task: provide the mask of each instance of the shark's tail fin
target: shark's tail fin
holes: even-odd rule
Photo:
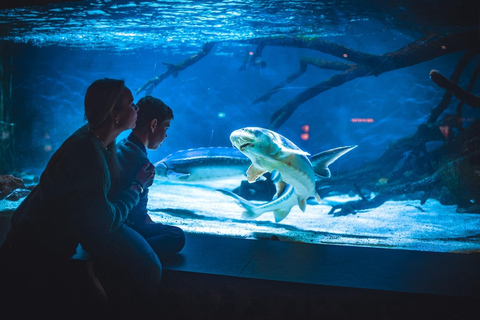
[[[242,218],[247,219],[254,219],[260,216],[263,213],[257,213],[253,210],[256,206],[256,205],[245,199],[234,193],[230,191],[221,189],[216,190],[220,192],[235,199],[238,204],[242,206],[245,210],[242,214]]]
[[[348,146],[331,149],[314,155],[310,159],[313,168],[316,175],[322,178],[328,178],[332,175],[328,167],[329,165],[335,161],[340,157],[346,153],[357,147],[356,145],[354,146]]]

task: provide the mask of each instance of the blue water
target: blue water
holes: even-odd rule
[[[305,74],[277,92],[267,101],[254,104],[255,100],[298,70],[300,57],[311,57],[333,61],[350,62],[315,50],[288,47],[266,46],[260,58],[267,63],[265,68],[249,67],[239,70],[257,47],[251,39],[274,37],[315,37],[367,53],[382,54],[395,51],[427,35],[478,29],[478,3],[474,1],[365,1],[80,1],[33,7],[0,10],[0,42],[3,62],[11,65],[12,105],[9,121],[15,126],[16,171],[40,174],[53,153],[70,134],[83,124],[83,98],[88,85],[96,79],[106,77],[123,79],[133,92],[148,80],[167,72],[166,63],[177,64],[197,53],[205,42],[215,42],[210,53],[198,62],[161,82],[151,93],[172,107],[175,115],[166,141],[159,150],[148,153],[153,163],[178,150],[203,147],[230,146],[229,136],[232,131],[245,126],[268,127],[273,113],[307,89],[340,72],[309,66]],[[303,103],[277,131],[311,154],[344,145],[359,145],[356,149],[331,165],[332,175],[353,171],[383,154],[391,143],[414,133],[440,102],[444,93],[429,77],[429,71],[436,69],[449,78],[464,53],[458,52],[409,67],[356,79],[326,91]],[[466,88],[480,59],[479,55],[469,63],[458,84]],[[463,115],[466,127],[479,117],[479,111],[465,105]],[[458,102],[454,97],[446,113],[454,113]],[[304,125],[309,125],[308,140],[302,139]],[[426,147],[434,148],[445,142],[438,141]],[[478,83],[471,93],[480,94]],[[138,100],[146,93],[142,92],[133,96]]]
[[[336,61],[342,60],[314,50],[266,46],[261,57],[267,64],[267,68],[238,71],[248,54],[255,51],[256,45],[238,42],[258,37],[281,36],[317,37],[368,53],[381,54],[397,50],[421,37],[426,32],[441,32],[468,29],[470,22],[464,14],[460,20],[447,13],[451,4],[440,0],[431,15],[425,15],[419,5],[378,4],[373,1],[146,1],[140,2],[124,1],[82,1],[70,3],[0,10],[2,38],[13,51],[13,98],[16,127],[16,146],[21,151],[18,160],[20,168],[42,169],[53,152],[72,131],[83,123],[83,96],[87,86],[96,79],[103,77],[123,78],[133,92],[149,79],[167,71],[165,63],[177,64],[198,52],[205,41],[215,41],[215,46],[204,59],[179,73],[178,77],[169,77],[154,89],[152,94],[162,99],[174,109],[175,117],[168,139],[161,149],[151,154],[154,162],[179,149],[209,146],[230,146],[228,138],[231,131],[244,126],[268,126],[272,113],[303,91],[339,72],[309,67],[304,75],[272,96],[268,101],[256,104],[251,102],[298,69],[299,58],[305,56]],[[426,120],[431,109],[439,103],[443,93],[428,77],[430,69],[438,69],[447,75],[451,73],[460,57],[459,53],[380,75],[360,78],[325,92],[304,103],[278,131],[312,154],[341,145],[360,145],[354,163],[339,161],[339,167],[360,164],[378,157],[392,141],[414,132],[419,124]],[[303,125],[310,125],[309,140],[300,139]],[[368,123],[353,123],[356,118],[374,119]],[[467,71],[461,81],[467,82],[472,71]]]
[[[290,36],[294,35],[327,37],[351,34],[364,35],[369,34],[368,23],[381,23],[386,28],[404,25],[408,20],[414,20],[422,25],[428,25],[429,21],[424,21],[414,12],[408,12],[405,5],[385,5],[379,4],[371,5],[371,1],[280,1],[125,1],[100,1],[81,1],[37,7],[18,8],[0,12],[0,16],[8,22],[8,31],[4,32],[7,39],[39,45],[58,45],[85,48],[124,50],[159,48],[160,47],[177,48],[179,52],[185,52],[184,46],[197,46],[208,41],[233,41],[262,36]],[[442,25],[447,21],[443,17],[438,17],[443,20]]]

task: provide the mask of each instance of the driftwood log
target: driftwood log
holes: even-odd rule
[[[463,128],[459,115],[447,115],[438,122],[434,122],[447,107],[453,94],[460,100],[460,104],[466,103],[475,108],[480,97],[472,94],[460,87],[453,81],[446,78],[437,71],[433,69],[430,74],[432,80],[439,86],[448,90],[444,95],[441,103],[434,109],[427,123],[420,125],[416,133],[411,136],[400,139],[392,143],[388,149],[379,159],[352,173],[339,176],[334,181],[336,191],[341,190],[348,192],[353,189],[360,195],[361,200],[349,202],[345,204],[333,206],[330,213],[336,216],[342,215],[353,214],[358,210],[365,210],[375,208],[396,197],[412,195],[417,192],[422,192],[421,205],[429,198],[433,198],[434,190],[437,189],[436,197],[446,204],[456,204],[458,213],[480,213],[480,118],[467,128]],[[466,53],[457,66],[452,78],[459,79],[459,73],[464,70],[466,60],[470,61],[473,56],[470,51]],[[427,142],[444,140],[444,144],[429,153],[424,146]],[[457,135],[446,136],[439,130],[442,126],[450,129],[454,127],[459,129]],[[376,196],[371,199],[365,196],[358,183],[367,190],[372,190],[376,191]],[[468,88],[471,89],[480,69],[477,66]],[[445,192],[449,193],[450,199],[445,199]]]
[[[267,46],[284,46],[316,50],[347,61],[341,62],[302,57],[297,71],[253,101],[254,104],[267,101],[271,96],[304,74],[310,65],[322,69],[337,70],[339,73],[303,91],[274,112],[271,117],[269,127],[274,130],[282,126],[301,104],[328,90],[360,77],[377,76],[385,72],[411,66],[452,53],[466,51],[449,80],[434,69],[430,74],[431,79],[440,87],[446,89],[442,101],[432,111],[428,120],[420,126],[413,135],[394,141],[380,158],[351,173],[332,178],[331,183],[335,185],[335,190],[342,192],[356,192],[361,195],[362,200],[333,207],[331,213],[335,215],[352,213],[358,210],[373,208],[396,196],[422,192],[422,204],[437,189],[446,186],[458,207],[459,212],[480,212],[480,128],[480,120],[476,121],[467,128],[463,128],[461,113],[464,103],[475,108],[480,107],[480,98],[470,93],[480,69],[480,64],[477,68],[466,91],[456,84],[470,61],[480,53],[480,38],[478,29],[465,32],[440,36],[430,35],[420,39],[394,52],[378,55],[363,52],[317,38],[297,37],[279,37],[244,40],[235,42],[258,45],[250,60],[239,69],[243,70],[248,62],[253,63],[262,56],[262,50]],[[150,93],[156,85],[171,75],[176,76],[178,72],[197,62],[210,52],[214,43],[206,43],[198,53],[176,65],[169,65],[167,72],[147,81],[137,91]],[[446,115],[438,120],[450,104],[453,96],[460,100],[456,115]],[[441,146],[432,151],[427,151],[426,144],[430,142],[440,142]],[[363,194],[362,188],[368,190],[375,191],[376,195],[372,200]],[[329,188],[320,190],[325,192]]]
[[[448,90],[452,92],[459,100],[464,102],[474,108],[480,108],[480,97],[472,94],[460,87],[455,83],[451,81],[446,78],[436,70],[431,70],[430,75],[431,79],[440,87]]]
[[[378,55],[365,53],[337,44],[316,38],[297,37],[293,38],[289,37],[265,38],[249,40],[248,42],[264,46],[282,46],[313,49],[354,63],[346,69],[338,69],[342,72],[307,89],[299,94],[273,113],[270,120],[269,128],[275,130],[282,126],[300,105],[321,93],[360,77],[371,76],[377,76],[383,73],[421,63],[451,53],[469,50],[476,52],[480,51],[479,31],[476,30],[443,36],[431,35],[418,40],[394,52]],[[255,100],[253,102],[265,101],[274,93],[304,72],[302,62],[299,71]],[[331,70],[329,63],[323,64]]]

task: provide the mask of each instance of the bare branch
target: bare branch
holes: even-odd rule
[[[317,50],[337,56],[341,55],[346,59],[356,62],[355,66],[344,72],[336,75],[304,91],[288,102],[273,114],[270,121],[270,129],[278,129],[292,115],[296,108],[305,102],[323,92],[357,78],[369,75],[373,75],[377,76],[382,73],[414,65],[423,62],[448,54],[471,49],[476,51],[480,49],[479,32],[475,30],[458,34],[452,34],[442,37],[432,38],[428,41],[422,39],[394,52],[380,55],[372,55],[353,50],[321,40],[315,39],[311,39],[311,46],[307,46],[308,42],[304,38],[294,39],[289,38],[290,46],[306,47]],[[269,42],[268,45],[286,45],[286,41],[280,41],[277,39],[270,39],[275,41]],[[348,52],[345,57],[341,52]]]
[[[196,54],[184,60],[176,65],[165,63],[163,64],[167,65],[167,71],[164,73],[147,81],[139,88],[136,91],[137,94],[145,90],[147,94],[151,94],[154,88],[164,80],[171,75],[175,77],[177,76],[179,71],[183,70],[197,62],[207,55],[213,47],[215,43],[209,42],[204,44],[201,50]]]
[[[480,97],[472,94],[462,88],[453,82],[449,80],[437,71],[433,69],[430,73],[431,79],[440,87],[448,90],[452,92],[459,100],[463,101],[469,105],[474,108],[480,108]]]
[[[286,79],[271,89],[266,93],[253,101],[253,105],[259,102],[264,102],[268,100],[272,95],[284,87],[291,82],[292,82],[303,74],[306,70],[308,65],[313,65],[321,69],[328,69],[332,70],[345,71],[353,67],[353,64],[349,64],[341,62],[329,61],[308,57],[300,57],[300,69],[291,75]]]
[[[460,79],[461,75],[467,66],[470,61],[479,53],[475,50],[468,50],[462,57],[458,63],[453,73],[450,78],[451,82],[457,83]],[[453,95],[451,91],[446,91],[441,101],[435,109],[433,109],[427,122],[430,123],[435,123],[440,115],[447,109],[452,99]]]

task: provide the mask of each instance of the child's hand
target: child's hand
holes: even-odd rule
[[[135,180],[142,185],[143,188],[147,188],[151,186],[153,183],[154,178],[155,174],[155,168],[152,163],[147,163],[141,167],[136,176]]]

